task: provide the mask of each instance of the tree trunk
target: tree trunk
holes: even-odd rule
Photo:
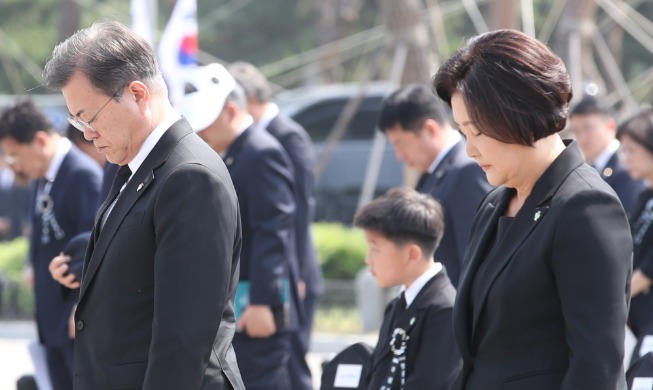
[[[519,29],[519,2],[516,0],[493,0],[489,5],[490,9],[489,14],[489,28],[493,30],[498,29]]]
[[[79,28],[81,20],[81,14],[79,4],[74,0],[59,0],[58,7],[59,16],[58,31],[58,42],[62,42],[75,33]]]
[[[428,83],[434,70],[429,47],[429,37],[427,27],[422,19],[422,15],[425,15],[426,11],[421,1],[417,0],[377,0],[385,24],[397,43],[402,42],[407,45],[407,55],[400,82],[401,85],[417,82],[424,83]]]

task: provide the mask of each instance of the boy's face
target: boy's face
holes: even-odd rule
[[[368,247],[366,262],[368,265],[371,273],[380,287],[390,287],[402,284],[404,283],[409,258],[408,245],[400,247],[379,233],[371,230],[365,230],[364,232]]]

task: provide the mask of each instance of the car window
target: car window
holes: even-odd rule
[[[308,106],[293,116],[295,120],[301,124],[308,132],[314,142],[321,142],[325,141],[349,100],[345,98],[336,98],[319,102],[312,105]],[[342,140],[359,140],[372,139],[373,136],[382,102],[382,97],[365,97],[356,114],[350,123]]]

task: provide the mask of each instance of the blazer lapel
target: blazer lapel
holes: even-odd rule
[[[459,153],[463,143],[459,142],[452,147],[438,164],[433,172],[428,175],[423,182],[420,183],[416,188],[417,192],[434,194],[450,170],[458,153]]]
[[[478,232],[474,231],[472,240],[465,254],[465,262],[461,271],[460,283],[458,287],[453,313],[454,333],[462,354],[467,360],[471,359],[469,342],[472,332],[472,318],[469,318],[468,304],[470,299],[471,285],[480,264],[487,255],[487,250],[493,241],[495,230],[499,217],[504,214],[507,201],[515,194],[514,190],[501,186],[479,212],[477,220],[483,222]]]
[[[96,223],[93,234],[96,239],[93,245],[89,245],[85,260],[82,285],[79,298],[80,302],[103,259],[107,250],[121,223],[136,202],[147,190],[155,178],[154,172],[160,165],[164,163],[179,140],[193,131],[185,120],[181,119],[171,126],[164,134],[142,164],[127,183],[101,229],[99,225],[101,217],[113,200],[108,198],[101,207],[96,218]]]

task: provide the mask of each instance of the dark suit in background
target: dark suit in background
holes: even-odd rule
[[[51,260],[61,252],[68,241],[79,233],[89,230],[92,226],[99,192],[102,172],[96,162],[72,145],[70,151],[66,154],[52,183],[48,184],[54,217],[63,235],[58,234],[50,223],[44,234],[43,215],[37,204],[37,194],[43,185],[42,181],[36,181],[33,186],[32,199],[33,210],[31,223],[32,229],[30,240],[30,261],[33,267],[36,311],[36,321],[40,341],[45,346],[49,369],[54,388],[70,388],[72,384],[72,370],[73,343],[68,334],[68,323],[75,303],[75,299],[66,299],[61,293],[61,286],[51,277],[48,267]]]
[[[538,180],[526,201],[514,218],[504,217],[509,202],[516,190],[501,186],[483,200],[475,219],[454,309],[454,333],[464,361],[462,388],[470,390],[517,389],[541,390],[620,389],[625,385],[622,363],[624,347],[624,327],[629,297],[632,245],[626,218],[621,205],[613,190],[586,164],[576,144],[572,143],[563,151]]]
[[[368,389],[377,390],[384,384],[390,373],[390,367],[394,356],[390,345],[394,328],[399,327],[407,331],[408,340],[406,350],[406,380],[404,388],[408,390],[418,389],[441,390],[453,389],[462,367],[462,362],[452,334],[451,323],[453,307],[456,293],[444,268],[425,284],[409,307],[397,317],[396,313],[399,299],[404,299],[403,295],[393,300],[386,308],[383,324],[380,330],[379,339],[372,356]],[[399,389],[399,383],[396,378],[391,389]]]
[[[134,388],[153,389],[243,389],[231,341],[235,328],[233,301],[237,280],[241,237],[237,199],[226,168],[218,155],[200,139],[182,118],[167,130],[124,188],[101,230],[101,218],[114,197],[110,195],[99,210],[91,242],[86,255],[80,296],[76,314],[75,372],[76,389]]]
[[[442,204],[445,215],[445,226],[444,235],[435,255],[435,260],[443,263],[454,287],[458,286],[465,250],[467,246],[471,227],[477,206],[485,194],[492,188],[488,183],[484,173],[475,161],[468,157],[465,152],[465,143],[462,139],[452,147],[431,173],[426,173],[421,176],[416,188],[418,192],[429,194]]]
[[[237,192],[242,216],[243,236],[243,248],[241,258],[240,281],[250,281],[249,304],[270,306],[276,318],[283,318],[284,308],[281,288],[285,280],[289,284],[290,296],[289,308],[290,322],[284,326],[277,322],[277,332],[268,338],[251,338],[243,332],[235,333],[234,344],[243,379],[247,389],[282,390],[290,389],[288,366],[290,355],[290,336],[303,321],[296,290],[297,272],[295,245],[295,207],[292,163],[279,143],[268,132],[254,125],[243,131],[229,147],[224,159]]]
[[[323,292],[323,284],[321,271],[311,233],[311,225],[313,221],[315,204],[314,193],[315,182],[314,173],[314,154],[311,139],[304,129],[297,122],[279,112],[270,122],[267,127],[267,131],[277,139],[288,155],[293,165],[296,212],[295,217],[295,241],[300,280],[304,282],[305,288],[305,295],[301,303],[303,307],[305,321],[300,326],[297,332],[293,332],[291,339],[291,353],[289,367],[293,390],[306,389],[312,389],[311,373],[305,358],[309,348],[314,316],[318,298]]]
[[[29,226],[30,200],[30,190],[29,185],[21,185],[17,183],[15,176],[9,168],[0,168],[0,218],[7,218],[10,224],[9,230],[4,234],[0,234],[0,241],[8,240],[12,240],[17,237],[25,235],[26,227]]]
[[[633,180],[626,169],[619,151],[616,151],[609,159],[605,167],[599,171],[602,178],[614,189],[622,204],[628,216],[633,212],[640,193],[644,190],[645,186],[643,182],[638,180]]]

